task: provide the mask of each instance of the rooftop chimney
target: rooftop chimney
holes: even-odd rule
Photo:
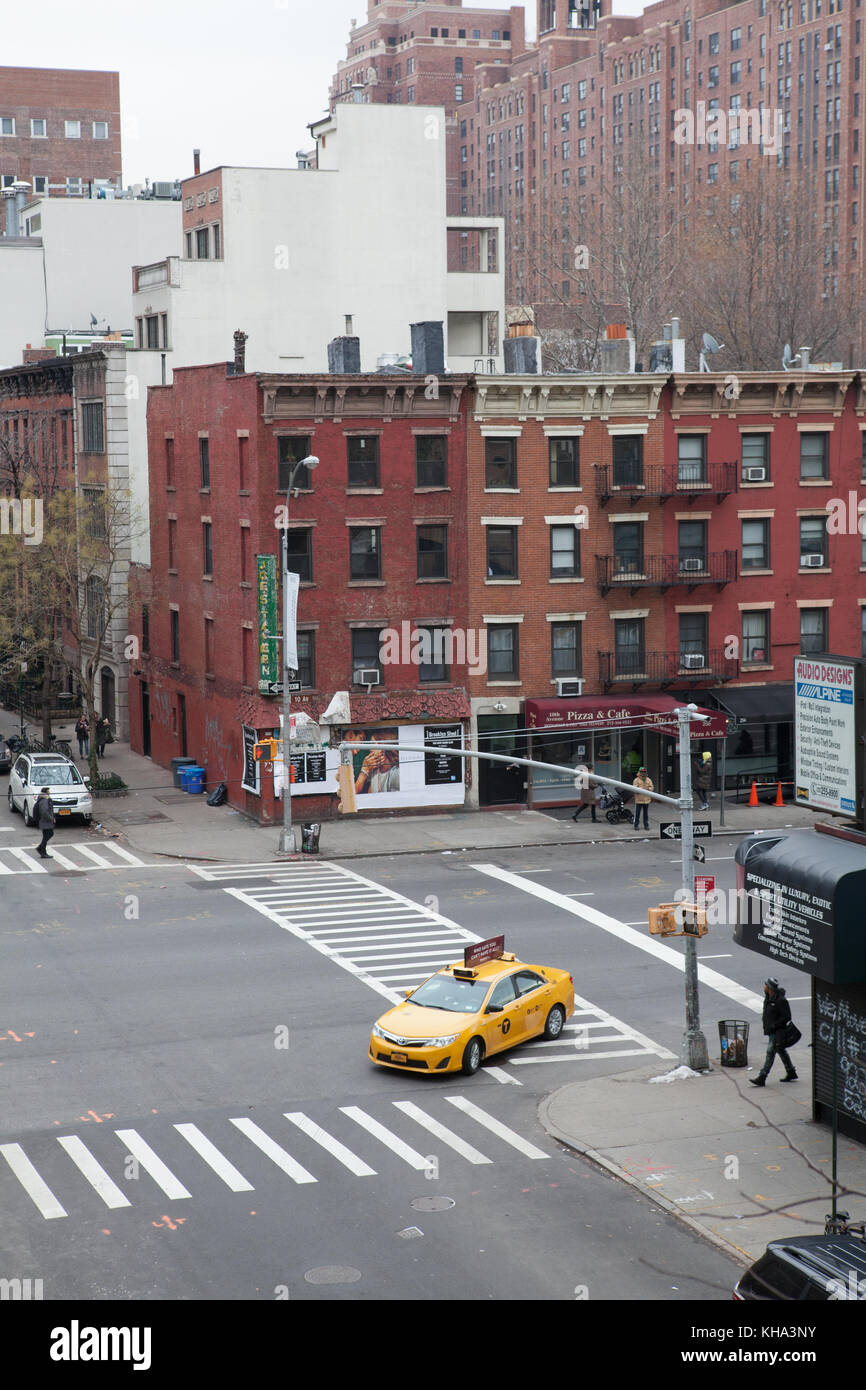
[[[200,149],[194,149],[193,152],[194,174],[196,176],[200,174]]]
[[[442,375],[445,370],[444,339],[444,327],[442,321],[427,321],[410,325],[412,360],[412,370],[414,374],[429,375]]]
[[[811,348],[807,346],[799,348],[800,363],[798,368],[802,371],[809,370],[811,365]]]
[[[18,211],[15,192],[12,188],[7,187],[2,190],[2,195],[5,205],[5,237],[11,237],[20,236]]]
[[[245,374],[245,344],[249,336],[241,330],[236,330],[233,335],[234,341],[234,372],[236,375]]]
[[[360,374],[361,370],[360,355],[360,338],[347,335],[332,340],[328,345],[328,372],[332,374]]]
[[[539,374],[541,370],[540,339],[534,336],[522,336],[503,339],[504,363],[505,373],[511,375]]]

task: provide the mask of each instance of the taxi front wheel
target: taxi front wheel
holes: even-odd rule
[[[466,1075],[472,1075],[479,1069],[483,1056],[483,1046],[480,1039],[476,1037],[471,1039],[464,1052],[462,1060],[462,1072]]]
[[[544,1030],[544,1038],[548,1040],[556,1039],[562,1031],[565,1021],[565,1015],[562,1006],[557,1004],[550,1011],[547,1017]]]

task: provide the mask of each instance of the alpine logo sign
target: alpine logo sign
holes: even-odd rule
[[[859,802],[858,736],[862,732],[863,712],[863,661],[833,657],[812,658],[800,655],[794,661],[795,729],[795,799],[798,804],[842,814],[855,815]]]

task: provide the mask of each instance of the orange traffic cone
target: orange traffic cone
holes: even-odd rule
[[[782,785],[780,780],[777,785],[777,795],[774,804],[777,807],[783,807],[784,803],[782,795]]]
[[[753,780],[750,797],[748,804],[751,807],[755,807],[759,805],[758,799],[756,782]]]

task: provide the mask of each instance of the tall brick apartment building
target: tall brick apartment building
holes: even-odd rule
[[[119,188],[122,179],[119,74],[112,72],[0,67],[0,187],[9,186],[17,180],[29,183],[35,196],[86,196],[99,179]]]

